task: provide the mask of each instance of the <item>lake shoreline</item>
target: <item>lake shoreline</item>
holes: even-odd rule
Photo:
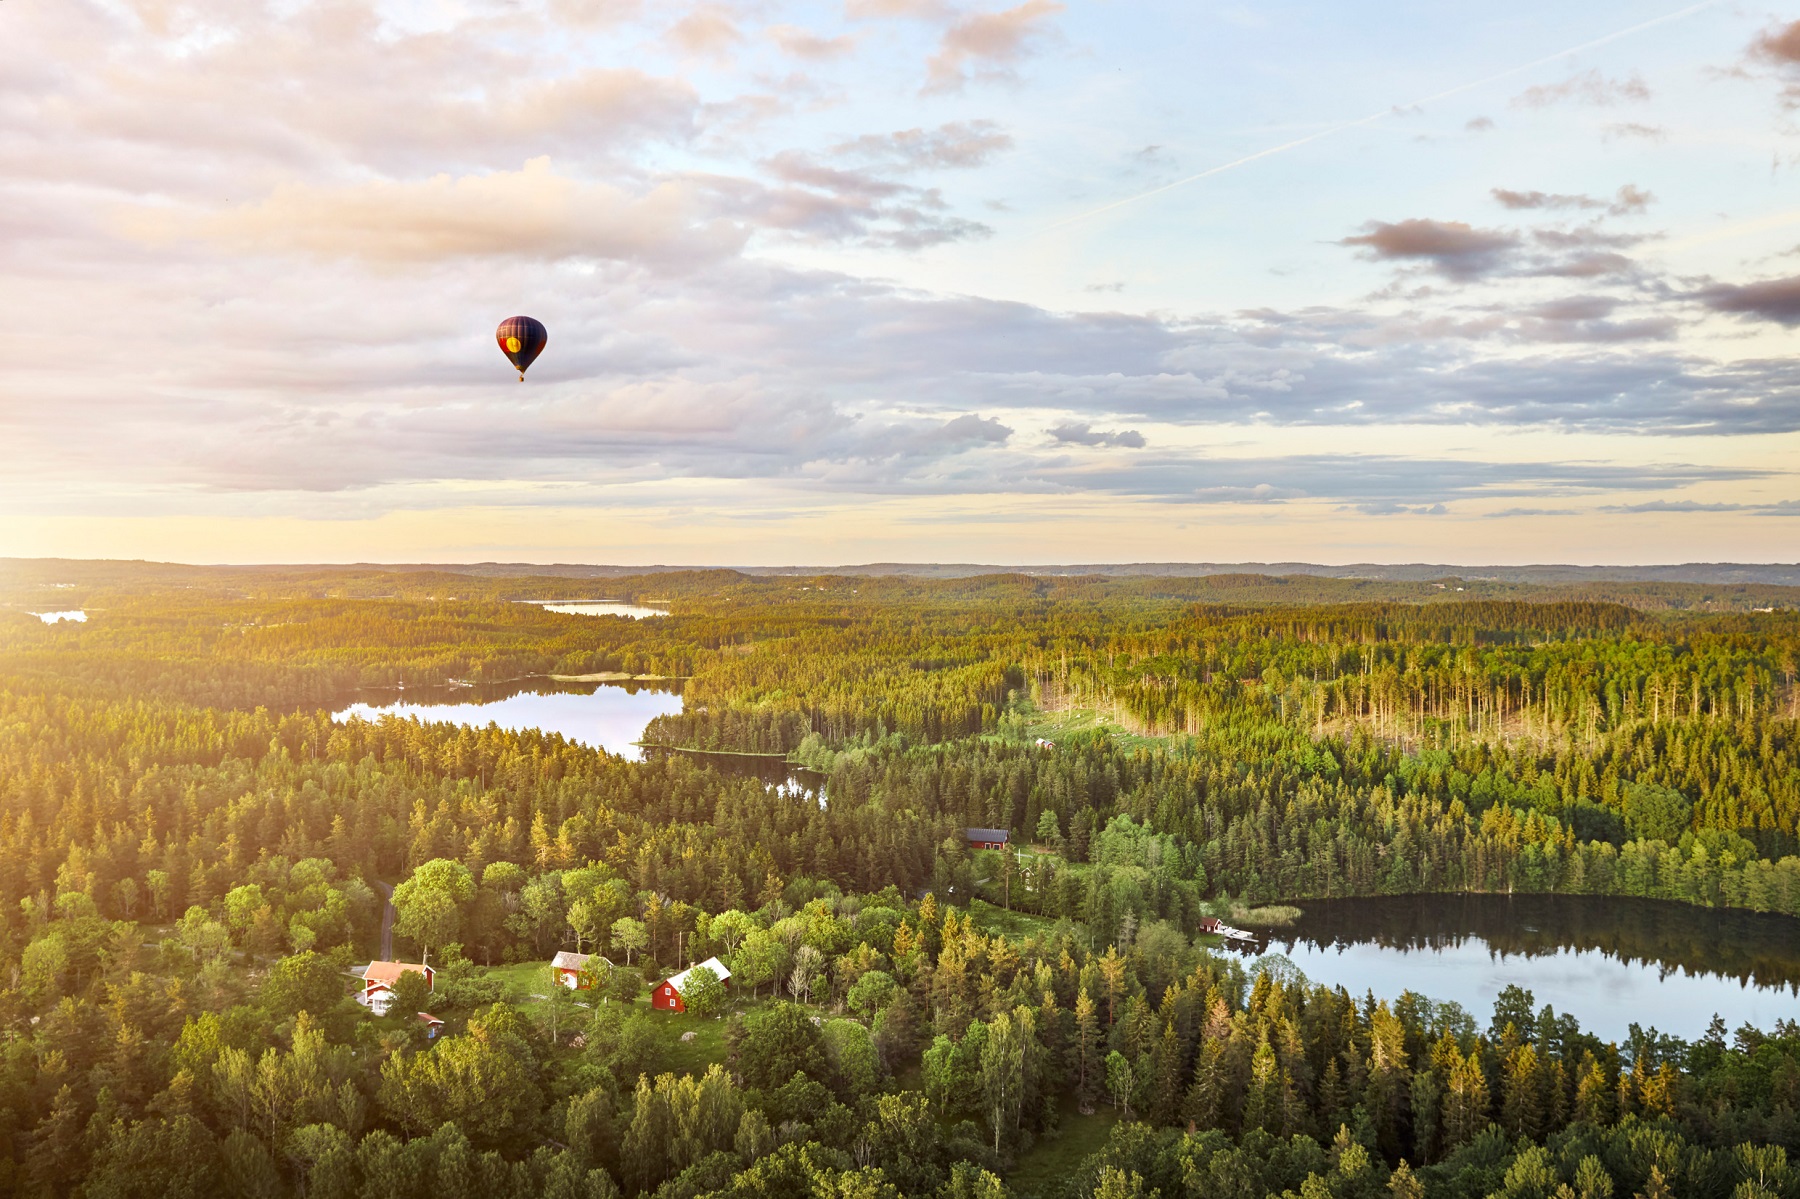
[[[588,683],[685,681],[691,676],[674,676],[643,674],[634,674],[609,671],[570,675],[552,673],[545,675],[524,677],[544,677],[559,682]]]
[[[1265,931],[1251,953],[1283,957],[1314,983],[1391,996],[1403,988],[1436,1000],[1453,1000],[1479,1016],[1506,985],[1519,985],[1602,1036],[1623,1040],[1632,1021],[1691,1039],[1716,1011],[1732,1026],[1747,1022],[1762,1028],[1792,1014],[1800,988],[1800,943],[1794,918],[1778,913],[1703,907],[1666,899],[1538,893],[1440,892],[1304,901],[1301,918],[1288,928]]]

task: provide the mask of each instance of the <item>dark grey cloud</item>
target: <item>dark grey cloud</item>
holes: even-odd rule
[[[1342,239],[1339,244],[1364,248],[1371,259],[1386,261],[1422,262],[1449,279],[1469,280],[1499,269],[1508,253],[1519,245],[1518,235],[1505,231],[1474,228],[1466,223],[1413,218],[1394,222],[1368,221],[1364,233]]]
[[[1052,427],[1049,432],[1053,442],[1060,444],[1133,448],[1143,448],[1146,444],[1145,438],[1136,430],[1103,431],[1094,429],[1086,422],[1069,422]]]
[[[1790,327],[1800,326],[1800,275],[1743,284],[1717,284],[1703,289],[1697,293],[1697,298],[1713,311],[1749,318],[1768,320]]]

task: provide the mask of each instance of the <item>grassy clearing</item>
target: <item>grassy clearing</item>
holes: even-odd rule
[[[1298,907],[1283,905],[1273,905],[1251,908],[1234,902],[1229,911],[1229,919],[1248,928],[1264,927],[1268,928],[1289,926],[1299,919],[1302,913]]]
[[[723,1017],[699,1017],[686,1013],[657,1012],[658,1020],[665,1023],[672,1041],[667,1062],[662,1068],[676,1073],[701,1074],[712,1064],[722,1064],[726,1058],[725,1032],[728,1021]],[[682,1035],[689,1032],[696,1034],[692,1041],[681,1041]]]
[[[1063,1108],[1058,1133],[1042,1139],[1022,1156],[1006,1177],[1006,1182],[1020,1197],[1054,1194],[1072,1177],[1083,1159],[1104,1145],[1119,1116],[1109,1107],[1099,1107],[1093,1115],[1080,1115],[1071,1104]]]
[[[1057,921],[1044,917],[1017,911],[1010,911],[979,899],[972,899],[967,912],[976,926],[988,935],[1002,935],[1013,941],[1036,935],[1046,934],[1055,927]]]
[[[486,977],[500,979],[506,986],[515,1003],[542,1002],[532,997],[547,995],[552,984],[548,974],[548,960],[489,967],[485,972]]]
[[[1149,736],[1131,731],[1118,721],[1111,710],[1091,707],[1075,707],[1053,710],[1045,710],[1021,699],[1015,699],[1013,711],[1023,718],[1023,735],[1034,740],[1040,738],[1055,742],[1078,735],[1104,733],[1115,745],[1125,749],[1162,746],[1181,738],[1177,735]]]

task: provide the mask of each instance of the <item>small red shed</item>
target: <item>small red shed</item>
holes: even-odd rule
[[[1010,835],[1008,830],[984,828],[967,828],[964,833],[969,846],[976,849],[1004,849],[1008,847]]]

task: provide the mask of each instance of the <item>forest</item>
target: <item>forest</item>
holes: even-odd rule
[[[1768,913],[1800,941],[1800,590],[1682,584],[1375,583],[1315,578],[756,577],[719,570],[593,579],[358,568],[257,570],[11,562],[0,569],[0,1192],[22,1195],[527,1196],[1361,1197],[1800,1198],[1800,1023],[1604,1040],[1514,986],[1485,1013],[1410,992],[1353,994],[1221,945],[1208,920],[1256,905],[1418,893],[1569,894]],[[684,709],[649,723],[639,761],[536,730],[332,716],[353,699],[424,689],[602,676],[668,679]],[[397,958],[434,967],[401,975],[387,1015],[360,1006],[357,969],[377,956],[391,890]],[[542,602],[583,599],[647,603],[669,614],[638,620],[553,613]],[[825,800],[730,766],[720,750],[809,771]],[[685,966],[714,959],[686,976],[683,1012],[653,1010],[649,989]],[[548,974],[556,953],[591,954],[573,991]],[[1015,851],[970,849],[971,827],[1010,830]],[[48,623],[33,613],[71,608],[88,619]]]

